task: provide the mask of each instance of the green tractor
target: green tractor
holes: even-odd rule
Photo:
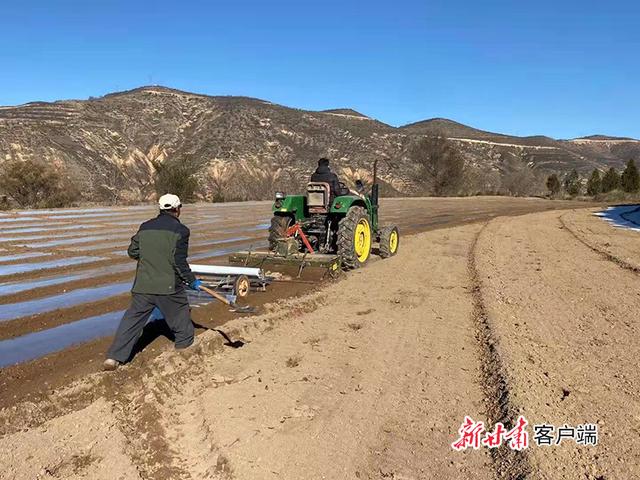
[[[377,182],[377,161],[374,165],[374,182],[369,194],[364,193],[365,188],[361,181],[356,182],[356,192],[352,192],[341,183],[341,191],[334,194],[327,183],[313,182],[307,184],[307,195],[287,195],[277,191],[273,209],[273,216],[269,230],[269,248],[275,255],[286,256],[303,253],[307,255],[333,255],[339,257],[342,268],[355,269],[365,265],[370,257],[374,241],[379,244],[378,252],[383,259],[397,254],[399,244],[399,232],[396,226],[380,227],[379,222],[379,186]]]

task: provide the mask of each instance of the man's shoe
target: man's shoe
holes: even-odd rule
[[[196,337],[191,344],[184,346],[175,346],[175,348],[180,354],[184,356],[189,357],[195,354],[202,354],[202,346],[200,342]]]
[[[198,345],[198,340],[194,335],[194,337],[191,343],[187,345],[177,346],[179,345],[174,344],[174,348],[177,350],[190,350],[194,347]]]
[[[114,359],[109,359],[104,360],[103,366],[103,370],[108,371],[113,371],[117,369],[121,364],[122,363]]]

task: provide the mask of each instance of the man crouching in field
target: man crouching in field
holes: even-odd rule
[[[179,220],[182,205],[178,196],[166,194],[159,198],[160,213],[157,217],[143,223],[136,234],[132,237],[128,252],[129,257],[138,261],[135,281],[133,285],[131,305],[122,318],[104,364],[104,370],[114,370],[129,359],[136,343],[153,309],[157,307],[163,314],[168,325],[175,335],[175,348],[180,349],[189,347],[194,342],[194,327],[191,320],[185,285],[198,291],[201,282],[195,278],[187,262],[190,231]]]

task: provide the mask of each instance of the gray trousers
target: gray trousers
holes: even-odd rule
[[[114,359],[122,363],[126,362],[130,357],[134,348],[153,309],[157,307],[163,315],[169,327],[175,336],[175,347],[179,349],[189,347],[194,341],[194,328],[190,315],[188,299],[186,291],[165,295],[160,295],[132,293],[132,303],[125,313],[119,325],[112,344],[107,353],[107,358]]]

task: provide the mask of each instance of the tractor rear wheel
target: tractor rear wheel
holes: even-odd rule
[[[269,248],[271,251],[275,251],[279,240],[286,237],[286,232],[288,228],[291,224],[291,217],[286,216],[274,215],[271,220],[271,224],[269,228],[269,233],[268,238]]]
[[[399,244],[399,232],[397,226],[387,226],[382,229],[380,233],[379,255],[383,258],[387,258],[392,256],[396,254],[398,250]]]
[[[371,227],[368,216],[365,209],[361,207],[352,207],[344,218],[340,221],[338,229],[337,246],[337,253],[341,257],[343,266],[349,269],[353,269],[358,268],[366,264],[370,256],[372,241],[372,236]]]

